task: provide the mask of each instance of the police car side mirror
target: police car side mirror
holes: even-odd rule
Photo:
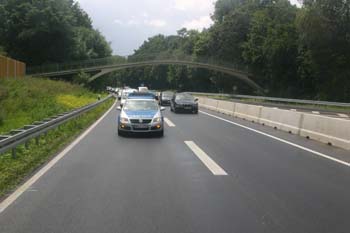
[[[119,111],[121,111],[122,107],[120,106],[118,106],[117,109]]]
[[[160,110],[161,111],[165,111],[167,109],[165,107],[161,107]]]

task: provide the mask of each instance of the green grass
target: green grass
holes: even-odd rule
[[[16,157],[17,158],[13,159],[10,152],[4,154],[0,156],[0,198],[13,191],[20,183],[24,181],[27,176],[31,174],[37,169],[48,161],[52,156],[56,154],[94,122],[113,104],[114,99],[110,99],[96,108],[82,115],[77,119],[69,121],[56,129],[49,131],[47,135],[40,136],[39,145],[36,144],[34,139],[29,142],[29,148],[27,149],[23,146],[18,147]],[[86,92],[84,95],[89,96]]]
[[[20,128],[27,124],[67,111],[83,106],[96,101],[98,94],[91,92],[84,88],[66,82],[35,78],[25,77],[27,78],[15,79],[0,79],[0,134],[8,133],[10,130]]]

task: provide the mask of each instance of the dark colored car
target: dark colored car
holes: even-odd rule
[[[148,93],[150,93],[154,95],[156,100],[159,101],[159,99],[158,92],[154,90],[149,90]]]
[[[198,102],[197,104],[198,99],[194,98],[192,95],[185,93],[176,93],[171,100],[171,111],[176,112],[174,113],[181,112],[189,112],[197,114],[198,112]]]
[[[174,94],[175,93],[168,91],[164,91],[166,92],[161,92],[160,97],[160,105],[163,106],[170,106],[171,99],[173,98]]]

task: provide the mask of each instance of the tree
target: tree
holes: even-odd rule
[[[0,13],[1,19],[7,19],[0,22],[0,44],[3,45],[10,56],[23,61],[30,65],[39,65],[45,63],[54,63],[106,56],[111,55],[111,50],[109,45],[101,35],[100,33],[92,28],[91,21],[87,14],[80,8],[78,4],[71,0],[39,0],[35,1],[15,0],[3,0],[0,6]]]
[[[212,17],[214,21],[218,23],[221,23],[226,19],[224,18],[238,7],[242,5],[247,1],[245,0],[217,0],[215,4],[215,9],[214,14]]]
[[[300,70],[299,74],[303,80],[310,80],[314,87],[314,91],[317,98],[331,100],[342,101],[350,99],[350,38],[350,1],[338,0],[304,0],[304,7],[298,15],[297,24],[299,35],[299,49],[301,53],[299,58],[300,62]]]
[[[73,76],[73,83],[84,86],[88,84],[89,83],[90,75],[82,71],[80,71],[77,75]]]
[[[0,55],[6,56],[6,53],[3,47],[1,45],[0,47]]]
[[[297,67],[297,54],[298,56],[297,41],[298,37],[294,21],[296,16],[297,9],[293,6],[291,6],[288,0],[277,0],[269,2],[264,2],[263,6],[253,14],[248,35],[247,40],[243,45],[243,56],[245,60],[250,66],[255,75],[257,76],[260,83],[270,90],[272,95],[291,97],[292,96],[296,97],[301,94],[298,90]]]

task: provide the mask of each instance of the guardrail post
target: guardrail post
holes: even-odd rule
[[[25,149],[27,149],[28,151],[29,147],[29,142],[27,140],[25,143]]]
[[[36,145],[39,145],[40,136],[39,136],[35,138],[35,141]]]
[[[16,159],[16,147],[12,148],[12,158],[15,159]]]

